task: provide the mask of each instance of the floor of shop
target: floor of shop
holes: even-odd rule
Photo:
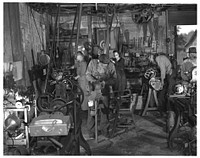
[[[87,117],[87,113],[83,111],[82,116],[83,120],[82,125],[82,131],[85,138],[89,144],[92,151],[92,155],[105,155],[103,156],[110,155],[136,155],[140,156],[145,155],[143,156],[159,155],[168,156],[183,155],[178,151],[172,151],[168,148],[167,143],[166,123],[165,118],[156,116],[153,112],[149,113],[148,115],[143,117],[138,115],[135,115],[136,128],[133,123],[127,128],[122,128],[117,130],[119,134],[114,137],[110,139],[108,139],[100,135],[98,138],[98,142],[97,144],[95,140],[89,140],[88,138],[86,122]],[[127,114],[121,115],[127,119],[132,121],[132,117]]]

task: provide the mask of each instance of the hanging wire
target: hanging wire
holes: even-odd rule
[[[58,4],[57,7],[58,7],[57,10],[56,17],[54,25],[53,38],[52,49],[52,53],[51,53],[53,61],[54,66],[56,66],[55,56],[56,54],[55,55],[56,51],[56,39],[57,35],[56,37],[57,25],[60,12],[60,4]]]
[[[115,18],[116,23],[114,27],[111,26],[111,32],[118,28],[120,24],[118,17],[118,14],[117,16],[116,11],[114,7],[113,10],[112,14],[114,14],[113,22]],[[104,23],[104,20],[105,18],[101,13],[98,17],[97,15],[98,19],[97,21],[98,27],[98,28],[103,29],[106,27],[104,26],[100,26],[102,25],[106,25],[106,23]]]
[[[119,18],[118,20],[118,15],[114,14],[116,15],[114,15],[116,20],[117,21],[115,26],[113,28],[112,26],[110,27],[114,29],[111,29],[111,32],[118,28],[120,25]],[[114,18],[113,19],[114,21]]]
[[[30,9],[31,14],[33,18],[35,27],[39,37],[41,45],[42,45],[42,49],[44,50],[44,45],[41,39],[37,26],[35,18],[33,14],[32,9]]]

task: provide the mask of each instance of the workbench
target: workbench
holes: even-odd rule
[[[169,132],[168,141],[168,145],[171,150],[174,148],[174,139],[180,137],[179,130],[181,127],[187,124],[188,124],[192,127],[196,125],[196,116],[194,112],[194,108],[192,106],[191,102],[191,98],[190,96],[182,95],[172,95],[168,97],[169,101],[170,110],[174,112],[175,114],[174,126],[173,127]]]

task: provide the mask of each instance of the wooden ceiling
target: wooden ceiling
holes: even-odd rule
[[[145,9],[150,9],[154,11],[164,11],[168,9],[169,10],[182,11],[197,11],[197,4],[134,4],[128,3],[130,4],[118,3],[113,3],[115,4],[107,3],[83,3],[82,6],[82,15],[94,15],[103,14],[107,11],[111,13],[113,12],[118,13],[128,13],[126,12],[138,13]],[[36,11],[40,13],[47,13],[53,16],[56,16],[58,8],[60,8],[59,13],[60,16],[67,16],[70,14],[76,14],[77,7],[81,4],[77,3],[27,3],[28,5]]]

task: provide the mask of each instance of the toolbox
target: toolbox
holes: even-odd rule
[[[71,121],[70,116],[65,116],[61,113],[56,113],[58,114],[49,114],[41,115],[33,119],[29,127],[30,127],[30,136],[36,137],[41,136],[55,136],[68,135],[69,131],[72,126],[72,125]]]

